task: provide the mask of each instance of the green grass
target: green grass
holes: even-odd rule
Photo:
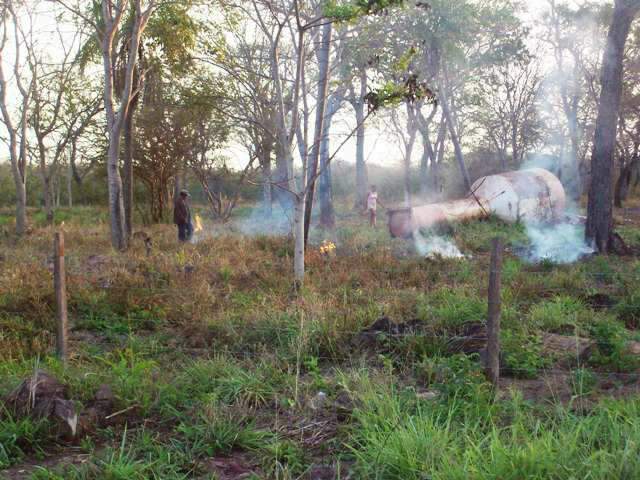
[[[50,442],[53,437],[51,425],[45,420],[32,419],[28,417],[20,418],[15,418],[6,411],[0,411],[0,471],[21,461],[29,455],[41,455],[44,447]]]
[[[357,461],[358,477],[376,479],[500,479],[634,478],[640,467],[640,420],[640,404],[637,400],[603,402],[587,417],[579,416],[566,409],[558,409],[545,414],[523,402],[516,396],[496,403],[486,402],[482,396],[470,401],[455,397],[447,403],[421,402],[393,389],[362,380],[356,391],[364,406],[356,414],[358,425],[350,447]]]
[[[214,478],[210,460],[224,455],[248,464],[255,478],[299,479],[317,465],[341,464],[341,478],[410,479],[633,478],[637,470],[639,405],[633,397],[615,401],[606,398],[626,385],[621,380],[605,391],[600,384],[613,373],[635,374],[640,364],[629,352],[629,341],[638,337],[640,262],[600,256],[573,265],[527,264],[507,251],[503,267],[502,324],[502,368],[513,391],[502,390],[497,398],[486,381],[480,354],[466,355],[450,351],[452,337],[461,335],[469,324],[485,324],[487,312],[488,253],[492,238],[500,234],[509,248],[527,244],[523,228],[491,220],[459,224],[452,229],[453,239],[470,258],[459,260],[418,258],[411,243],[389,239],[385,227],[367,228],[365,218],[341,208],[336,232],[312,230],[305,286],[297,297],[291,289],[292,242],[289,238],[270,236],[242,237],[223,226],[210,227],[217,234],[195,245],[177,245],[173,226],[154,225],[148,229],[155,242],[151,259],[140,244],[121,254],[111,251],[105,225],[95,225],[95,218],[106,218],[103,209],[59,209],[55,222],[65,221],[72,356],[66,367],[54,357],[55,307],[46,259],[52,246],[48,229],[41,229],[14,245],[0,270],[0,395],[6,394],[38,367],[64,381],[79,408],[91,405],[98,387],[109,384],[115,396],[114,411],[123,411],[110,426],[93,430],[78,442],[86,456],[84,465],[43,467],[32,474],[37,479]],[[0,415],[0,469],[70,449],[47,423]],[[370,344],[357,342],[360,331],[385,314],[394,322],[423,321],[418,331],[399,336],[382,336]],[[578,362],[568,352],[547,352],[542,341],[548,332],[589,338],[595,342],[589,357]],[[561,369],[566,397],[523,400],[529,386],[546,382],[548,373]],[[595,310],[588,302],[593,294],[607,295],[616,304],[611,310]],[[328,238],[337,244],[336,256],[324,259],[314,245]],[[326,407],[315,408],[312,401],[321,390],[327,395]],[[87,261],[96,254],[103,260],[98,266]],[[246,221],[251,211],[238,212]]]

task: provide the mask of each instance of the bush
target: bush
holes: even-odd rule
[[[589,360],[592,365],[612,368],[620,372],[634,371],[638,367],[640,362],[637,357],[631,354],[627,349],[627,339],[629,336],[623,325],[612,319],[603,319],[592,326],[591,331],[591,335],[596,343],[596,348]]]
[[[540,370],[550,365],[550,360],[543,357],[542,352],[542,341],[540,337],[536,335],[527,334],[520,331],[502,330],[501,335],[501,347],[504,358],[504,370],[514,376],[520,378],[536,378]]]

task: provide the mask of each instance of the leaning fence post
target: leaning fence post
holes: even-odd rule
[[[68,359],[68,320],[67,309],[66,280],[64,250],[64,234],[61,232],[56,232],[54,242],[54,282],[56,301],[57,333],[57,339],[56,344],[57,350],[57,354],[62,361],[66,363]]]
[[[486,374],[490,382],[497,388],[499,383],[500,371],[500,328],[501,306],[501,277],[503,246],[501,238],[495,238],[492,242],[492,248],[489,281],[488,296],[487,348],[487,355]]]

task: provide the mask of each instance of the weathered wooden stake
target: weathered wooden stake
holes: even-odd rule
[[[64,234],[61,232],[56,232],[54,242],[54,283],[56,299],[57,325],[57,340],[56,345],[57,349],[57,353],[61,360],[66,363],[68,359],[68,320],[67,309],[66,280],[64,250]]]
[[[503,246],[502,241],[499,237],[492,240],[492,249],[489,282],[488,297],[487,347],[487,354],[486,375],[495,388],[499,386],[500,368],[500,330],[501,308],[501,277]]]

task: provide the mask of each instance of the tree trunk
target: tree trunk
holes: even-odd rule
[[[294,284],[297,290],[304,284],[305,264],[305,252],[304,229],[306,195],[300,195],[296,197],[294,213],[294,232],[293,232],[295,241],[294,252]]]
[[[631,159],[623,163],[617,180],[615,185],[614,194],[614,206],[617,208],[623,208],[623,203],[627,198],[629,190],[631,186],[632,180],[634,173],[637,169],[639,158],[638,153],[634,152]]]
[[[582,192],[582,183],[579,165],[578,155],[579,143],[578,121],[576,112],[572,112],[568,116],[568,120],[570,143],[569,162],[568,171],[563,174],[565,181],[565,187],[569,196],[575,200],[579,200]]]
[[[111,240],[112,246],[118,250],[125,250],[127,246],[127,238],[125,226],[125,217],[122,180],[119,168],[119,148],[120,142],[118,134],[112,134],[112,140],[108,148],[107,167],[108,190],[110,221]]]
[[[16,234],[19,236],[26,234],[27,224],[26,208],[27,204],[26,178],[17,178],[14,174],[14,182],[16,190]]]
[[[409,135],[409,139],[405,144],[404,167],[404,184],[405,206],[410,209],[412,203],[411,198],[411,163],[413,150],[417,135],[417,128],[415,114],[413,107],[407,104],[407,130]]]
[[[60,208],[60,204],[62,188],[60,178],[57,174],[54,179],[55,191],[55,209],[59,209]],[[53,210],[51,220],[53,223]]]
[[[431,173],[432,187],[438,198],[443,188],[441,183],[440,168],[443,163],[444,158],[447,129],[446,128],[446,120],[443,113],[442,115],[436,142],[436,155],[435,159],[432,163]]]
[[[330,105],[330,109],[325,119],[325,123],[322,140],[320,146],[320,162],[321,174],[319,180],[320,221],[321,225],[326,228],[335,228],[335,213],[333,207],[332,182],[332,177],[331,166],[329,162],[330,150],[330,138],[329,134],[333,117],[338,110],[338,106],[334,104],[339,101],[335,99]]]
[[[49,225],[53,222],[54,214],[54,206],[53,202],[54,198],[50,178],[46,174],[42,174],[43,176],[42,182],[43,186],[43,193],[44,207],[46,215],[46,220]]]
[[[631,172],[630,166],[631,165],[627,164],[622,167],[618,178],[615,185],[614,194],[614,206],[617,208],[623,208],[623,201],[626,197],[627,192],[630,184]]]
[[[602,65],[601,82],[602,86],[596,125],[592,158],[591,182],[588,200],[586,231],[586,240],[602,253],[608,253],[612,247],[613,229],[612,185],[616,136],[622,88],[624,48],[632,22],[640,7],[640,2],[635,0],[630,7],[624,0],[616,0]]]
[[[267,142],[263,142],[261,163],[263,178],[263,208],[265,216],[270,217],[272,216],[272,184],[271,161],[271,145],[267,145]]]
[[[51,176],[50,174],[53,169],[48,172],[46,161],[46,147],[42,135],[40,135],[38,130],[36,130],[38,149],[38,157],[39,161],[38,163],[42,185],[42,190],[43,200],[47,223],[50,224],[53,222],[54,213],[53,212],[53,201],[54,197],[51,185]]]
[[[436,105],[428,117],[424,117],[420,108],[418,108],[417,117],[417,125],[422,137],[423,148],[420,165],[419,180],[420,178],[420,192],[423,197],[427,196],[429,192],[429,175],[430,165],[433,166],[437,159],[430,137],[430,127],[437,109]]]
[[[326,110],[329,78],[329,66],[330,46],[332,34],[332,22],[326,22],[323,27],[322,38],[320,49],[318,53],[319,74],[318,89],[318,99],[316,107],[316,114],[314,132],[314,140],[309,161],[308,179],[307,184],[308,192],[305,206],[304,229],[304,242],[307,246],[315,191],[315,184],[318,173],[319,154],[324,135],[325,117]]]
[[[293,161],[291,152],[285,145],[281,145],[281,141],[276,142],[276,163],[275,176],[273,184],[274,188],[273,190],[276,199],[280,204],[283,210],[288,213],[292,211],[294,207],[294,198],[292,192],[292,188],[295,184],[293,177]]]
[[[362,209],[366,207],[366,202],[368,190],[368,175],[364,152],[365,140],[365,128],[364,124],[365,116],[365,105],[364,98],[367,93],[367,78],[366,69],[363,68],[360,75],[360,93],[359,98],[353,99],[353,105],[355,112],[357,125],[356,138],[356,208]]]
[[[132,221],[133,209],[133,198],[134,178],[133,167],[134,131],[135,127],[134,120],[134,111],[137,105],[138,94],[132,100],[126,116],[123,127],[124,133],[123,186],[123,194],[125,231],[128,239],[132,236],[133,225]]]
[[[73,177],[72,164],[70,160],[69,163],[67,171],[67,198],[68,208],[73,208],[73,194],[72,190],[73,182]]]
[[[465,187],[467,191],[471,191],[471,182],[464,160],[464,158],[460,142],[458,137],[446,94],[441,83],[439,88],[440,92],[440,103],[448,128],[452,143],[453,143],[455,156]]]

